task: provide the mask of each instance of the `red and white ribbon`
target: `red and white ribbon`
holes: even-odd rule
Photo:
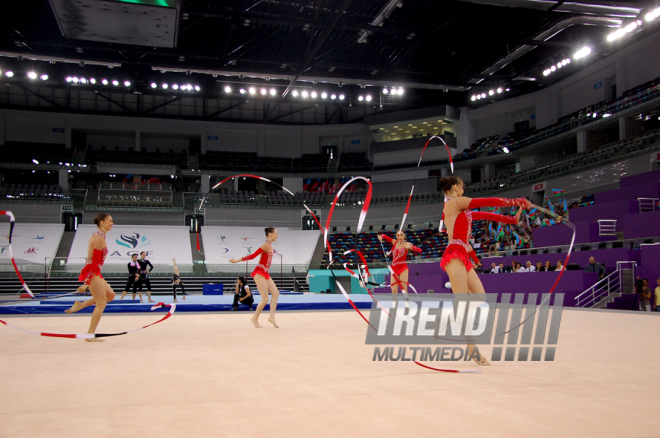
[[[23,287],[27,292],[31,298],[36,298],[32,292],[29,288],[22,276],[19,270],[15,261],[12,249],[12,237],[15,224],[15,218],[12,212],[8,211],[0,211],[0,215],[8,216],[10,219],[10,229],[8,239],[8,249],[12,264],[19,279]]]

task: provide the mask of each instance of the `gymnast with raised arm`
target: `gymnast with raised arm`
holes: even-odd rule
[[[531,203],[525,198],[512,199],[494,198],[473,199],[462,196],[464,192],[464,182],[459,178],[451,176],[440,179],[440,185],[446,197],[443,209],[443,219],[446,225],[449,239],[448,245],[442,257],[441,267],[447,272],[453,293],[486,293],[483,286],[471,263],[471,258],[477,257],[468,243],[471,236],[472,220],[487,220],[513,224],[517,224],[523,209],[532,207]],[[469,210],[484,207],[503,207],[505,206],[516,206],[521,207],[515,216],[507,216],[480,211],[474,212]],[[473,358],[479,365],[490,365],[489,361],[481,355],[479,359]],[[470,355],[475,348],[475,344],[468,344]]]
[[[87,263],[80,273],[79,280],[85,284],[78,288],[77,292],[82,293],[89,289],[93,297],[81,303],[77,301],[65,313],[74,313],[84,308],[95,305],[92,315],[88,333],[94,334],[107,304],[115,298],[115,293],[101,274],[101,270],[108,252],[106,240],[106,233],[111,230],[113,223],[112,217],[108,214],[104,213],[99,213],[94,220],[99,230],[90,237],[88,248]],[[102,342],[102,339],[97,338],[85,339],[89,342]]]
[[[257,266],[251,275],[254,279],[261,297],[260,301],[254,315],[251,320],[256,328],[262,328],[258,321],[258,317],[269,300],[268,292],[272,296],[270,300],[270,315],[268,320],[274,327],[279,328],[275,320],[275,315],[279,292],[274,282],[268,272],[274,252],[272,245],[278,238],[277,230],[273,227],[265,228],[266,240],[262,246],[252,254],[238,259],[231,259],[230,263],[236,263],[253,259],[261,255],[259,262]]]
[[[172,283],[174,303],[178,302],[177,301],[177,296],[176,292],[177,286],[181,287],[183,301],[187,300],[186,299],[186,294],[183,281],[182,282],[178,268],[176,264],[176,258],[173,258],[173,267],[174,273],[172,277]]]
[[[403,293],[407,293],[407,287],[409,276],[409,269],[406,260],[409,249],[420,254],[422,250],[411,243],[405,241],[405,233],[401,230],[396,232],[397,239],[395,240],[384,234],[379,234],[378,237],[379,241],[386,240],[393,245],[391,250],[392,258],[391,270],[392,270],[390,283],[393,295],[397,293],[400,285]]]

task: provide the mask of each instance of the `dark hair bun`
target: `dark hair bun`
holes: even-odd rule
[[[462,183],[461,179],[455,176],[449,176],[444,178],[443,178],[439,181],[439,185],[441,190],[446,193],[452,190],[453,186]]]

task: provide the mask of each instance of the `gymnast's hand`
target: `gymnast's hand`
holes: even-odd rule
[[[86,292],[89,288],[89,285],[81,285],[76,291],[76,293],[82,293]]]
[[[234,264],[239,262],[242,260],[238,259],[230,259],[230,263]]]

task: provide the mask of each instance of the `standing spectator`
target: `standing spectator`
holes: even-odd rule
[[[595,258],[593,256],[589,258],[589,263],[585,266],[584,271],[587,272],[592,272],[598,274],[598,279],[601,280],[604,278],[605,274],[605,268],[602,264],[598,263],[595,262]]]
[[[526,272],[536,272],[536,268],[532,265],[531,261],[527,261],[526,264]]]
[[[660,312],[660,278],[658,278],[657,281],[657,286],[655,289],[655,310]]]
[[[645,310],[649,312],[652,310],[651,297],[652,299],[652,290],[648,285],[649,283],[647,279],[642,279],[642,286],[640,292],[640,297],[642,310]]]

